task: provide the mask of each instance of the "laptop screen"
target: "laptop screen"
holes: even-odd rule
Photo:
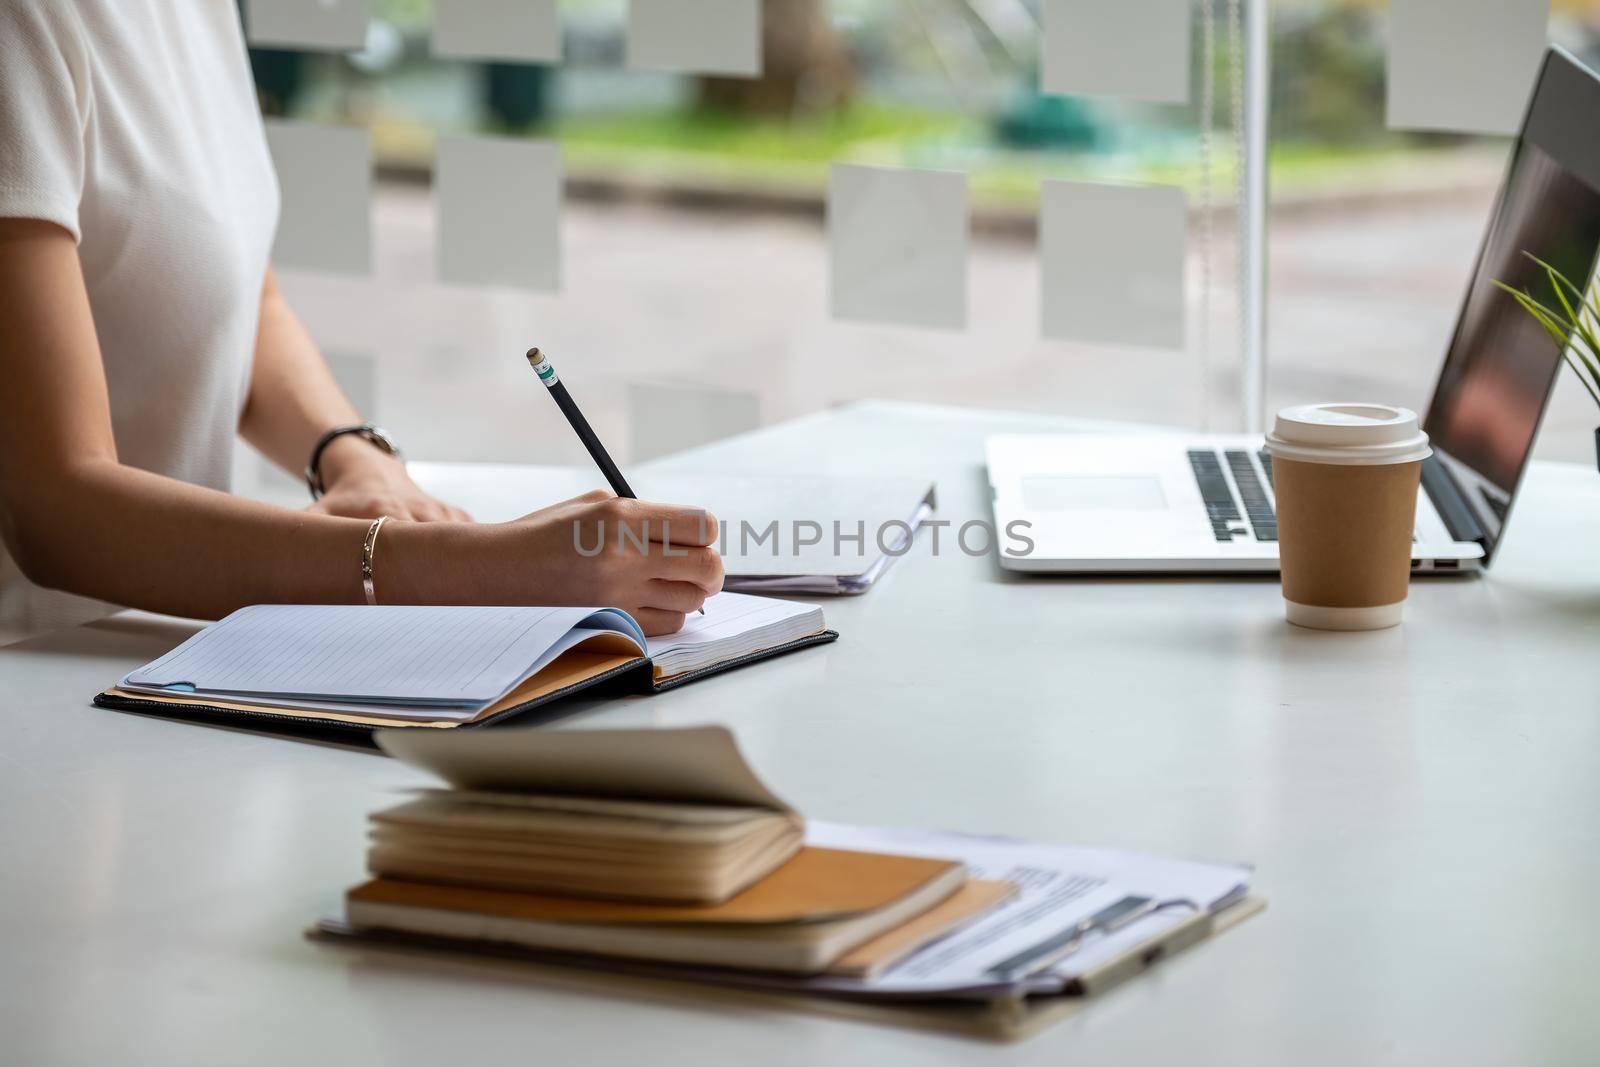
[[[1547,59],[1522,135],[1517,144],[1424,426],[1437,453],[1486,535],[1486,551],[1493,552],[1563,360],[1562,351],[1543,327],[1510,296],[1494,284],[1497,280],[1529,293],[1548,306],[1560,307],[1547,275],[1527,254],[1543,259],[1587,292],[1600,248],[1600,129],[1593,120],[1600,111],[1600,81],[1562,53],[1553,51]]]

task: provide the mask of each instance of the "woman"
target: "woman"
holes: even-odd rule
[[[710,545],[717,527],[699,511],[589,494],[505,524],[480,525],[416,487],[384,439],[364,428],[279,290],[267,261],[277,219],[277,196],[234,0],[0,0],[0,534],[0,641],[105,613],[104,602],[193,617],[218,617],[245,604],[273,602],[596,604],[624,607],[651,633],[674,632],[722,583],[721,563]],[[227,493],[234,433],[292,472],[310,466],[323,495],[302,512],[253,502]],[[621,521],[650,531],[646,550],[612,534],[606,552],[591,554],[600,533]]]

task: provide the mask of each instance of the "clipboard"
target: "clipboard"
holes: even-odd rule
[[[353,965],[392,968],[397,961],[431,970],[552,986],[606,995],[691,1004],[766,1007],[946,1033],[989,1041],[1021,1042],[1086,1009],[1098,998],[1171,957],[1187,951],[1261,913],[1267,906],[1266,898],[1250,893],[1224,907],[1186,919],[1080,976],[1061,993],[982,1000],[944,999],[867,999],[799,992],[771,987],[743,972],[729,972],[723,982],[709,980],[703,971],[684,972],[669,965],[536,951],[517,947],[386,932],[356,930],[337,917],[323,919],[305,932],[308,940],[357,951]]]

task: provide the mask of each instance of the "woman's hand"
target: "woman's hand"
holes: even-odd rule
[[[698,611],[708,597],[722,589],[723,567],[715,548],[719,531],[716,519],[704,510],[619,498],[605,491],[596,491],[530,514],[503,527],[517,546],[518,555],[537,571],[541,595],[555,599],[531,599],[528,603],[571,604],[623,607],[649,635],[671,634],[682,628],[687,614]]]
[[[470,525],[444,524],[387,526],[375,556],[376,585],[380,602],[566,605],[619,607],[631,614],[649,636],[673,633],[723,585],[723,567],[715,548],[720,533],[717,520],[702,509],[622,499],[598,490],[503,524]]]
[[[454,521],[471,522],[471,518],[464,510],[442,502],[426,493],[411,480],[402,461],[375,448],[368,442],[352,435],[335,439],[324,451],[321,462],[325,494],[308,507],[309,511],[343,517],[374,519],[385,514],[393,519],[420,522]]]

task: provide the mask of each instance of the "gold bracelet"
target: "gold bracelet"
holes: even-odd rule
[[[378,604],[374,584],[374,569],[373,562],[375,546],[380,530],[389,517],[385,515],[380,517],[371,524],[364,538],[362,562],[362,582],[366,603],[374,606]]]

